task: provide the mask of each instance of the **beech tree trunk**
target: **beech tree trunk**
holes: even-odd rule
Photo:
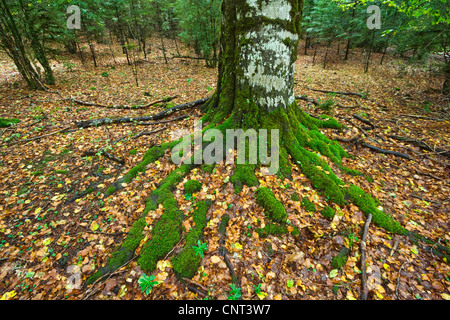
[[[270,1],[260,0],[234,1],[223,0],[223,7],[221,53],[219,60],[219,76],[217,90],[215,95],[207,109],[214,109],[218,119],[235,111],[236,116],[248,111],[246,107],[251,103],[255,104],[259,109],[267,113],[280,109],[286,110],[295,102],[294,85],[294,71],[297,54],[303,4],[303,0],[274,0]]]

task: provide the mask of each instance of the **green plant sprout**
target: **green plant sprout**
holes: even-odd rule
[[[155,285],[159,284],[158,283],[157,281],[152,281],[156,278],[155,277],[154,275],[147,276],[144,272],[144,274],[142,274],[138,281],[139,285],[141,289],[141,292],[143,292],[147,295],[151,292]]]
[[[208,250],[208,248],[207,243],[202,243],[199,239],[197,243],[198,245],[199,246],[194,246],[192,247],[196,255],[200,255],[202,259],[204,256],[204,252]]]

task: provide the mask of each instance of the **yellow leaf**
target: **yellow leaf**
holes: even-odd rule
[[[243,249],[242,245],[238,244],[240,243],[235,243],[234,246],[236,249],[241,250]]]
[[[95,221],[94,220],[91,224],[90,228],[92,231],[96,231],[99,227],[98,223]]]
[[[125,284],[123,285],[122,285],[120,289],[118,294],[121,299],[124,295],[125,297],[126,291],[127,293],[127,288]]]
[[[170,268],[172,266],[170,261],[168,260],[159,260],[157,264],[157,268],[162,271],[165,271],[165,268],[168,267]]]
[[[13,290],[14,291],[6,292],[5,295],[4,293],[0,299],[1,300],[9,300],[13,298],[16,294],[17,293]]]
[[[42,208],[40,207],[38,208],[36,208],[34,212],[35,215],[38,215],[42,210]]]
[[[261,293],[257,293],[258,298],[261,300],[263,300],[267,295],[267,293],[263,292],[259,292]]]
[[[384,269],[388,271],[390,271],[390,266],[389,265],[385,263],[383,266]]]
[[[443,299],[448,300],[450,300],[450,295],[445,293],[442,293],[441,295]]]
[[[43,241],[43,245],[46,246],[48,246],[52,241],[52,239],[51,238],[47,238]]]
[[[353,292],[349,290],[348,292],[347,290],[347,294],[346,299],[349,300],[356,300],[356,299],[353,294]]]

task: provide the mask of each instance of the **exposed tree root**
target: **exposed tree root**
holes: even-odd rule
[[[433,147],[422,141],[419,141],[409,137],[405,137],[393,135],[389,135],[388,137],[393,139],[407,143],[409,143],[422,149],[427,151],[434,152],[437,154],[450,158],[450,151],[444,149],[440,147],[433,148]]]
[[[106,118],[94,120],[89,120],[77,122],[75,123],[78,128],[83,128],[96,127],[104,125],[118,124],[131,123],[136,123],[152,121],[159,120],[164,118],[176,112],[194,108],[203,104],[209,100],[209,98],[205,98],[193,102],[179,105],[165,110],[157,114],[150,116],[132,118],[128,117],[122,118]]]
[[[117,163],[121,165],[123,165],[125,164],[125,160],[114,155],[108,152],[104,149],[100,149],[102,150],[94,151],[87,151],[82,154],[82,157],[90,156],[101,155],[108,159]]]
[[[328,162],[332,163],[344,173],[356,175],[360,173],[342,166],[342,157],[350,157],[337,142],[329,139],[319,131],[319,128],[342,128],[336,120],[325,116],[318,120],[304,113],[295,104],[286,112],[280,110],[270,114],[250,114],[248,110],[234,112],[222,122],[210,124],[206,129],[215,128],[225,134],[227,129],[281,129],[280,166],[277,176],[290,179],[292,172],[292,166],[297,166],[329,204],[345,205],[351,203],[357,206],[367,217],[371,217],[374,224],[394,234],[409,235],[407,231],[390,215],[378,209],[380,202],[357,186],[346,183],[336,176]],[[193,249],[202,239],[207,213],[211,203],[197,202],[194,212],[195,228],[190,232],[185,233],[183,227],[184,214],[179,210],[177,201],[173,194],[173,190],[197,165],[183,164],[175,170],[151,193],[141,217],[133,226],[119,250],[113,253],[107,264],[89,279],[87,283],[92,283],[100,277],[111,273],[135,256],[135,252],[143,239],[143,232],[145,225],[145,217],[149,212],[154,211],[161,205],[164,209],[163,214],[153,227],[151,236],[141,249],[137,263],[146,272],[152,272],[156,267],[158,260],[165,258],[182,239],[184,234],[186,241],[182,251],[172,258],[174,269],[180,280],[192,278],[198,269],[201,259]],[[269,188],[259,187],[256,193],[256,200],[264,210],[268,220],[264,229],[257,230],[261,237],[280,234],[288,234],[301,240],[300,229],[288,223],[285,208]],[[157,160],[183,140],[182,139],[150,148],[144,157],[143,162],[131,170],[123,178],[108,189],[107,196],[122,188],[122,183],[128,183],[149,164]],[[255,175],[255,170],[261,169],[261,165],[237,164],[230,180],[234,185],[236,194],[241,191],[243,185],[254,186],[260,185]],[[229,268],[234,283],[237,287],[240,282],[235,270],[228,258],[225,246],[225,232],[230,216],[224,215],[219,227],[220,252]],[[207,113],[202,120],[206,122],[217,117],[214,110]],[[209,141],[202,141],[207,146]]]
[[[369,144],[363,142],[362,144],[361,142],[361,146],[368,148],[379,153],[385,154],[389,154],[408,160],[412,160],[411,156],[408,155],[404,153],[388,150],[382,149]]]

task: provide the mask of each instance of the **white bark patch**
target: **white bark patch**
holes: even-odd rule
[[[265,1],[251,0],[247,0],[248,5],[255,10],[256,15],[261,15],[266,17],[270,19],[290,20],[291,18],[290,11],[291,13],[292,8],[291,4],[287,1],[283,0],[273,1]],[[261,2],[261,8],[259,3],[257,2]],[[249,18],[251,15],[249,12]]]
[[[251,87],[256,87],[263,90],[265,94],[260,94],[255,102],[270,109],[282,107],[286,107],[295,101],[292,82],[294,75],[294,64],[292,61],[292,48],[286,40],[289,40],[293,42],[298,41],[298,35],[268,24],[257,31],[250,32],[244,37],[249,41],[250,45],[246,45],[243,49],[245,53],[244,66],[244,78],[240,80]]]

